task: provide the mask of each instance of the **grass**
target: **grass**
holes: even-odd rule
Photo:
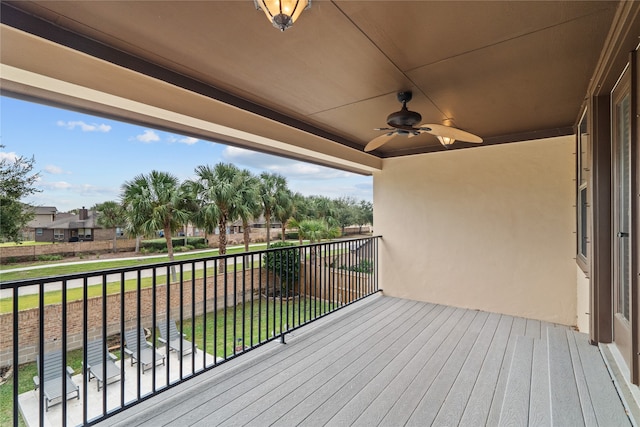
[[[237,339],[242,339],[241,346],[251,346],[265,341],[273,335],[278,336],[280,332],[281,314],[282,313],[282,325],[286,325],[290,328],[304,323],[335,308],[335,304],[319,301],[309,298],[295,298],[297,299],[282,302],[282,308],[279,300],[269,301],[268,308],[264,299],[237,305],[226,309],[218,310],[215,316],[208,314],[206,320],[206,327],[207,335],[206,352],[221,357],[228,357],[234,354],[234,349],[238,344]],[[192,339],[195,324],[195,341],[200,349],[204,349],[204,315],[183,321],[183,332],[188,340]],[[225,329],[225,317],[229,318]]]
[[[268,310],[266,300],[262,299],[219,310],[214,315],[209,313],[206,318],[207,343],[205,349],[204,342],[204,315],[183,321],[183,330],[187,339],[191,340],[195,331],[195,341],[199,349],[203,349],[210,354],[214,354],[218,357],[228,357],[234,354],[235,340],[241,337],[243,345],[259,344],[272,336],[272,331],[276,336],[280,333],[281,311],[283,312],[282,324],[291,327],[297,326],[306,322],[335,308],[335,304],[319,301],[309,298],[296,298],[295,300],[283,301],[281,309],[280,300],[268,301]],[[13,376],[7,382],[0,386],[0,426],[13,424]],[[18,390],[20,394],[34,389],[33,378],[37,373],[37,367],[35,361],[19,366],[19,381]],[[82,368],[82,348],[67,352],[67,363],[76,373],[80,373]],[[18,426],[26,426],[20,417]],[[229,319],[225,325],[225,316]],[[216,332],[214,341],[214,328]],[[253,324],[253,335],[251,328]]]
[[[34,294],[20,295],[18,303],[18,310],[24,310],[39,307],[39,294]],[[44,304],[58,304],[62,302],[62,290],[50,291],[44,293]],[[77,288],[71,288],[67,290],[67,302],[84,299],[82,287]],[[100,284],[86,287],[88,298],[103,296],[103,286]],[[0,299],[0,313],[8,313],[12,311],[13,297]],[[106,295],[108,295],[121,292],[121,286],[119,281],[107,283]],[[124,290],[129,291],[136,290],[138,285],[138,280],[134,278],[125,280],[124,285]],[[140,289],[151,287],[153,283],[153,277],[141,278],[140,285]],[[160,273],[156,278],[156,285],[162,285],[166,284],[166,275]],[[188,281],[192,279],[193,273],[187,270],[182,276],[184,281]],[[200,269],[195,271],[195,279],[203,278],[203,270]],[[236,267],[239,271],[243,268],[240,262]],[[255,261],[254,267],[258,266],[259,262]],[[229,271],[232,271],[232,266],[229,266]],[[213,270],[209,267],[208,271],[209,273]]]
[[[53,265],[46,267],[36,269],[19,271],[5,271],[15,269],[15,267],[0,267],[0,282],[5,282],[69,274],[97,271],[114,268],[127,267],[134,267],[156,263],[169,262],[168,256],[163,256],[151,259],[118,259],[110,261],[92,262],[81,263],[69,265]],[[212,257],[218,255],[218,248],[210,251],[195,253],[174,255],[174,261],[182,261],[195,260]],[[244,247],[235,247],[227,250],[227,254],[235,254],[244,252]],[[259,245],[251,248],[249,252],[266,249],[266,245]],[[44,265],[49,264],[46,262],[30,264],[30,266]]]
[[[50,242],[42,242],[28,241],[24,241],[19,244],[17,244],[13,242],[6,242],[0,243],[0,247],[6,247],[23,246],[27,246],[46,245],[50,245],[54,243]]]

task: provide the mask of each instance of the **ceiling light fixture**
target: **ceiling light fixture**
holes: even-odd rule
[[[301,14],[303,10],[311,8],[311,0],[254,0],[255,5],[258,10],[262,10],[265,14],[270,22],[277,28],[283,31],[292,26]]]
[[[456,140],[454,138],[445,136],[439,136],[438,134],[437,138],[440,142],[445,148],[449,148]]]

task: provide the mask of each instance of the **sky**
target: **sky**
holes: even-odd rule
[[[36,186],[41,191],[22,201],[35,206],[55,206],[60,213],[110,200],[119,201],[121,185],[140,174],[147,174],[153,170],[173,173],[181,181],[194,178],[194,169],[200,165],[214,165],[219,162],[232,163],[255,174],[265,171],[278,173],[286,177],[290,190],[307,195],[320,195],[336,198],[345,196],[372,201],[372,178],[312,164],[265,154],[194,138],[75,112],[7,97],[0,97],[0,145],[0,159],[21,156],[35,159],[34,172],[41,174]]]

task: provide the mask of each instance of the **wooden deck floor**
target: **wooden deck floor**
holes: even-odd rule
[[[295,332],[286,345],[273,343],[250,352],[186,383],[165,392],[105,421],[103,425],[150,426],[275,425],[388,426],[571,425],[621,426],[630,424],[597,348],[588,344],[586,335],[539,321],[381,296],[375,296]]]

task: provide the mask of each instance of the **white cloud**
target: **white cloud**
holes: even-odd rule
[[[199,139],[192,137],[180,137],[180,138],[173,136],[168,137],[168,139],[169,143],[180,143],[190,145],[196,144],[199,140]]]
[[[142,142],[147,143],[155,142],[160,140],[160,136],[155,132],[153,130],[147,129],[146,129],[143,134],[137,135],[135,139]]]
[[[76,184],[63,181],[39,181],[37,186],[46,191],[64,191],[67,193],[71,193],[75,196],[80,196],[84,197],[89,196],[106,195],[114,199],[119,195],[119,188],[115,187],[102,187],[91,184]]]
[[[58,126],[66,128],[73,131],[76,127],[81,129],[84,132],[101,132],[105,133],[111,131],[111,125],[92,123],[94,124],[88,124],[82,121],[68,121],[66,122],[61,120],[57,122]]]
[[[53,165],[49,165],[45,166],[44,171],[50,174],[58,175],[61,174],[69,174],[71,173],[65,171],[61,168],[57,166]]]
[[[222,151],[222,157],[227,161],[238,165],[281,174],[289,179],[312,180],[324,180],[340,178],[348,178],[356,176],[355,174],[322,166],[256,152],[241,148],[228,146]]]
[[[69,189],[73,187],[73,185],[65,181],[59,181],[55,182],[40,182],[38,185],[44,189],[54,190]]]
[[[13,163],[14,163],[19,156],[14,152],[0,152],[0,161],[7,160]]]

